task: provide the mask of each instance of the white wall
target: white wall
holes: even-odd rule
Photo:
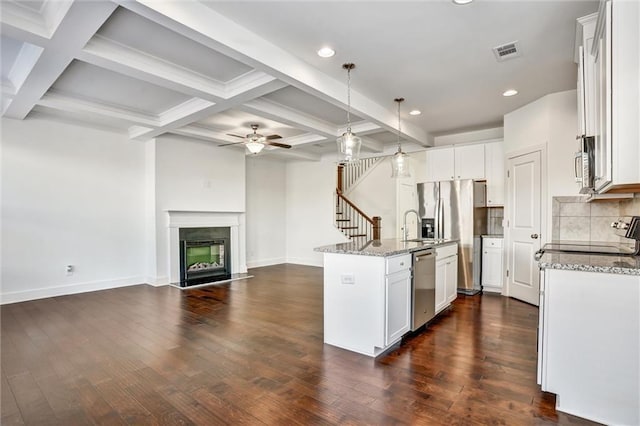
[[[364,178],[353,187],[346,196],[366,214],[370,217],[379,216],[382,218],[381,225],[381,238],[396,238],[396,179],[391,178],[391,157],[387,157],[371,169]]]
[[[155,184],[157,260],[155,277],[152,277],[155,283],[164,284],[169,282],[169,249],[168,210],[223,212],[245,212],[245,155],[243,150],[220,148],[213,143],[172,135],[159,137],[155,143]],[[154,187],[149,184],[148,189]]]
[[[56,122],[38,116],[23,121],[2,119],[2,303],[140,283],[144,282],[145,263],[144,188],[144,144],[130,141],[126,135]],[[64,267],[69,264],[75,265],[74,275],[67,276]]]
[[[246,203],[247,267],[256,267],[282,263],[286,263],[286,162],[261,156],[257,157],[247,157],[246,164]]]
[[[546,233],[543,232],[543,241],[549,241],[552,235],[551,206],[552,197],[578,195],[578,188],[575,183],[573,162],[574,153],[577,149],[576,137],[577,133],[577,106],[576,91],[572,90],[548,95],[506,115],[504,119],[504,138],[505,160],[515,153],[521,153],[537,146],[545,146],[547,155],[544,159],[547,185],[544,189],[543,210]]]
[[[335,228],[333,203],[336,186],[336,163],[331,161],[319,162],[291,162],[286,165],[286,203],[287,207],[286,220],[286,234],[287,262],[318,266],[323,266],[323,254],[312,251],[314,247],[348,241],[341,232]]]

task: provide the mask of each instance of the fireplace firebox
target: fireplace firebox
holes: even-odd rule
[[[184,287],[223,280],[231,278],[230,259],[229,238],[220,234],[219,228],[196,228],[185,232],[180,241],[180,286]],[[223,235],[225,227],[221,229]]]

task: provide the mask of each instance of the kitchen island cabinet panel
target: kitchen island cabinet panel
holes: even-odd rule
[[[324,270],[324,341],[329,344],[370,356],[377,356],[399,341],[404,334],[410,330],[411,306],[411,254],[386,257],[325,253]]]

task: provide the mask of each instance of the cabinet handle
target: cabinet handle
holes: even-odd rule
[[[404,266],[404,262],[402,262],[401,261],[400,266]]]
[[[531,234],[531,238],[534,239],[538,239],[539,235],[537,234]]]

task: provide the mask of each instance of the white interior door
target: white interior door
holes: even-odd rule
[[[508,159],[508,201],[507,225],[508,231],[507,262],[507,279],[509,296],[516,298],[537,306],[539,302],[539,270],[534,258],[535,252],[540,249],[541,211],[541,152],[537,151]]]

